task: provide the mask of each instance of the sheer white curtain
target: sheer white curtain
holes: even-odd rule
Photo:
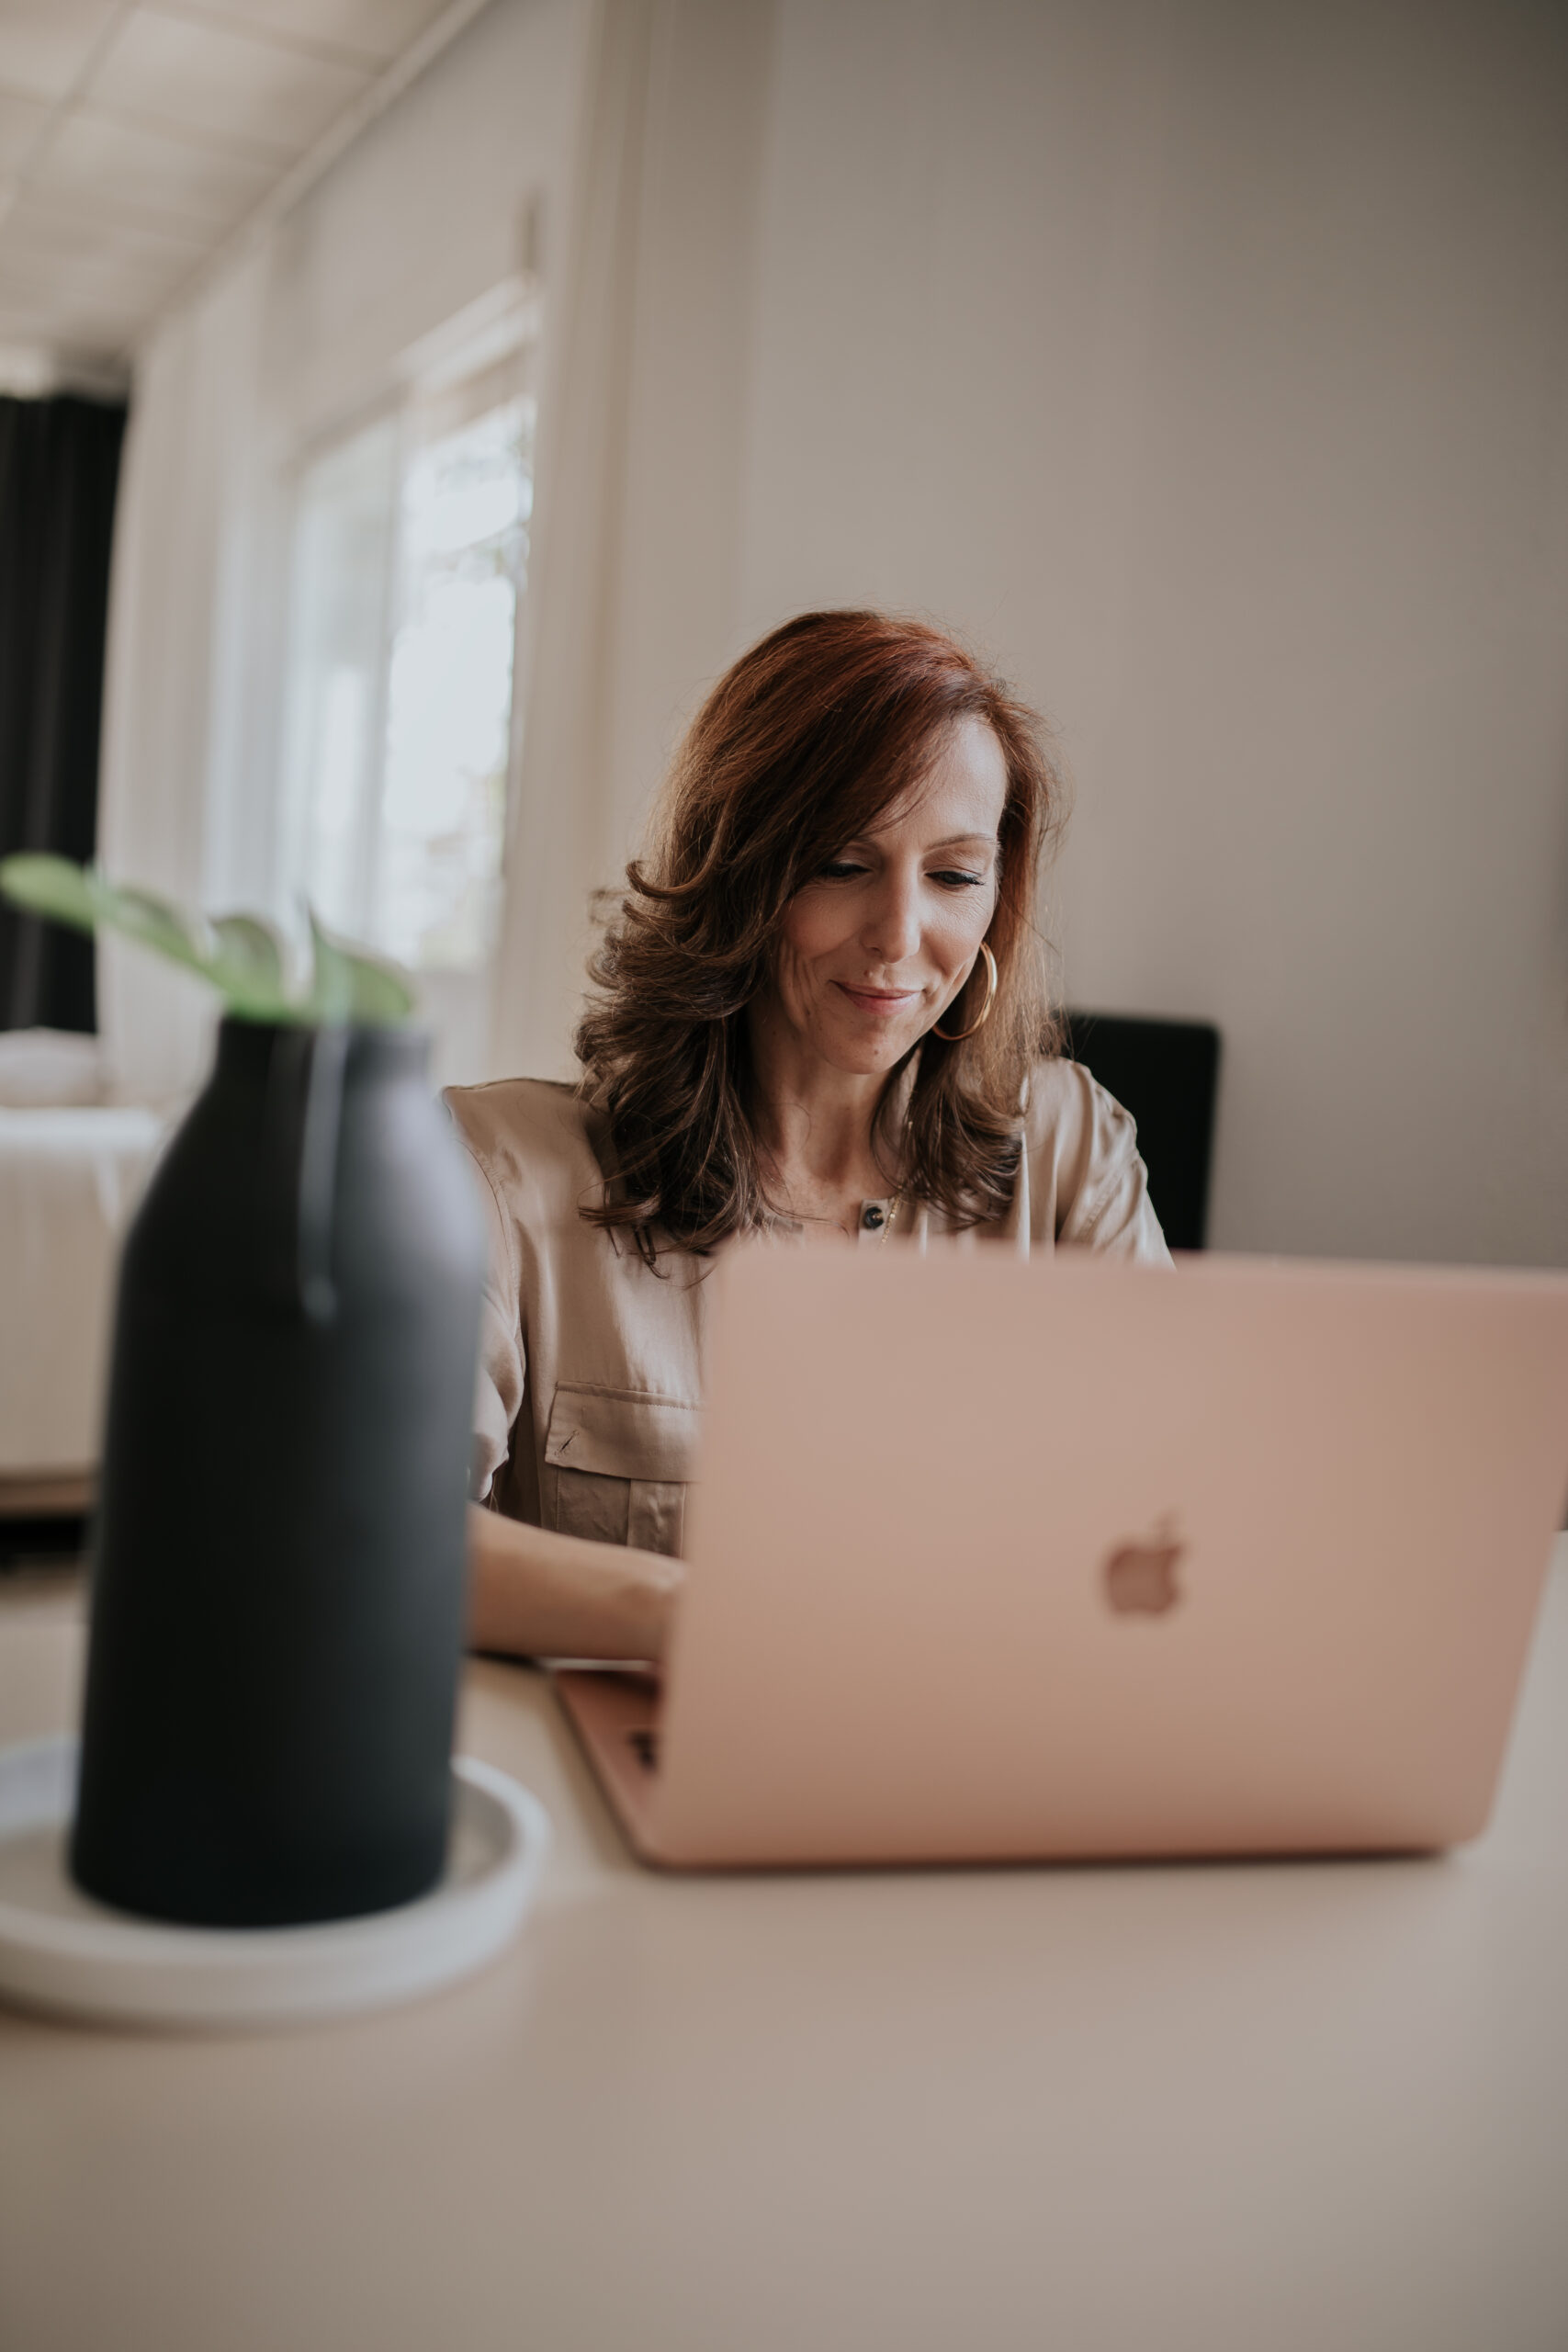
[[[581,125],[564,226],[566,250],[542,414],[536,571],[520,671],[527,713],[513,810],[497,1004],[499,1065],[541,1076],[573,1074],[570,1038],[581,989],[591,891],[613,878],[603,854],[603,805],[615,655],[614,599],[622,531],[624,469],[653,0],[613,0],[584,13]]]
[[[572,1076],[570,1043],[582,996],[591,893],[619,885],[669,751],[704,691],[739,650],[742,486],[750,368],[757,215],[775,41],[773,0],[606,0],[583,11],[580,119],[541,425],[540,480],[526,724],[514,802],[495,1028],[498,1069]]]
[[[256,254],[155,337],[140,364],[124,463],[113,565],[100,797],[99,860],[112,875],[195,903],[208,896],[214,836],[215,744],[220,744],[233,687],[231,645],[245,582],[236,553],[243,540],[255,472],[257,350],[266,301],[266,255]],[[194,1085],[206,1059],[213,1011],[200,986],[146,955],[106,939],[99,945],[99,1015],[110,1087],[122,1099],[157,1101]]]
[[[773,0],[496,0],[253,253],[160,329],[140,358],[117,539],[99,852],[110,872],[193,901],[283,911],[276,792],[290,481],[310,453],[398,391],[417,348],[519,270],[525,222],[544,222],[541,396],[535,526],[517,679],[510,820],[491,1068],[565,1075],[581,989],[591,892],[618,881],[668,748],[703,689],[734,652],[755,199],[772,52]],[[100,965],[102,1016],[117,1091],[158,1100],[197,1082],[211,1015],[196,986],[109,945]]]
[[[287,913],[290,894],[279,824],[280,737],[292,483],[312,451],[402,392],[413,354],[518,272],[525,221],[552,217],[571,150],[581,79],[601,0],[495,0],[259,243],[160,324],[139,355],[114,556],[98,854],[107,871],[194,903]],[[114,1091],[123,1099],[164,1100],[194,1086],[208,1057],[213,1010],[200,987],[140,954],[106,942],[100,959],[100,1017]]]

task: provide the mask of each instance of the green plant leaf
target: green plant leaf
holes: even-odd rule
[[[314,959],[313,985],[303,999],[290,998],[280,944],[272,927],[254,916],[232,913],[207,923],[152,892],[112,885],[96,870],[51,854],[21,853],[0,861],[0,892],[27,911],[89,932],[113,928],[204,978],[220,991],[229,1010],[245,1019],[302,1023],[353,1022],[394,1026],[408,1019],[414,1003],[412,985],[397,967],[356,951],[329,935],[310,915]]]
[[[209,973],[233,1010],[255,1019],[273,1020],[299,1019],[299,1009],[289,999],[280,943],[271,925],[247,914],[232,914],[211,920],[210,927],[216,949]]]
[[[86,876],[101,922],[210,979],[214,979],[214,956],[209,944],[196,922],[174,904],[154,894],[135,888],[113,886],[90,868]]]
[[[93,867],[82,867],[66,859],[46,854],[18,854],[0,864],[0,886],[13,901],[32,912],[91,931],[107,924],[193,968],[206,973],[211,958],[204,942],[180,910],[152,893],[112,886]]]
[[[210,919],[209,928],[219,945],[220,958],[237,969],[249,970],[258,982],[281,989],[284,983],[282,950],[278,936],[271,926],[257,917],[240,913]]]
[[[413,1007],[413,992],[406,978],[394,967],[353,951],[326,933],[311,911],[310,922],[315,968],[307,1017],[327,1023],[349,1021],[376,1025],[397,1025],[407,1019]]]
[[[0,891],[23,910],[89,931],[96,930],[100,915],[88,875],[82,867],[62,857],[44,854],[17,853],[0,861]]]

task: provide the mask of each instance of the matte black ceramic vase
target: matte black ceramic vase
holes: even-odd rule
[[[390,1027],[300,1028],[227,1020],[211,1079],[168,1148],[129,1236],[122,1262],[108,1406],[73,1871],[84,1890],[113,1905],[164,1919],[224,1926],[294,1924],[370,1912],[420,1896],[442,1872],[447,1828],[450,1749],[462,1627],[466,1498],[482,1256],[478,1213],[458,1148],[426,1088],[426,1040]]]

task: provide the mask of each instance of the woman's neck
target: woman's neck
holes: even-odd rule
[[[753,1118],[768,1196],[780,1213],[811,1221],[826,1218],[852,1225],[852,1212],[862,1200],[886,1193],[893,1179],[874,1148],[874,1122],[886,1082],[886,1072],[846,1072],[823,1062],[787,1023],[755,1006],[750,1023]]]

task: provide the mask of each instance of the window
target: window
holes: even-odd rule
[[[328,925],[407,966],[421,977],[442,1076],[481,1074],[489,1027],[489,973],[498,938],[513,717],[513,653],[526,579],[536,410],[528,339],[495,359],[492,333],[484,365],[416,387],[405,401],[319,451],[300,471],[296,503],[284,742],[284,864],[289,886]]]

